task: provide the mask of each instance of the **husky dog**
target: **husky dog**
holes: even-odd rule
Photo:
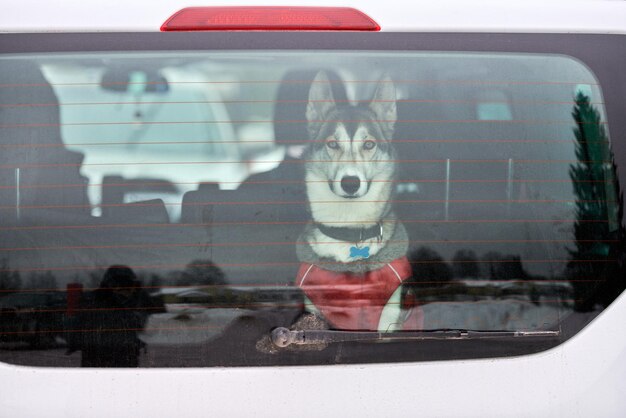
[[[339,106],[335,103],[328,77],[321,71],[312,83],[306,114],[311,142],[305,152],[305,179],[308,203],[312,219],[298,240],[297,253],[301,264],[296,283],[305,292],[307,309],[325,318],[333,327],[341,329],[398,329],[401,303],[402,283],[411,276],[411,269],[406,257],[408,242],[406,231],[392,211],[390,200],[393,195],[396,154],[391,142],[397,116],[395,90],[392,80],[387,75],[378,83],[373,99],[369,104],[356,106]]]

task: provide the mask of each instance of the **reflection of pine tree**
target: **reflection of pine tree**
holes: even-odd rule
[[[571,261],[568,266],[568,275],[572,281],[577,310],[591,310],[596,303],[606,304],[614,298],[615,282],[620,286],[624,286],[618,279],[619,273],[617,263],[609,261],[617,257],[616,246],[610,244],[607,240],[619,240],[623,238],[623,226],[620,226],[623,207],[622,194],[618,197],[616,191],[620,190],[615,166],[609,146],[608,137],[599,112],[590,102],[590,98],[579,91],[572,113],[576,125],[574,129],[577,163],[570,166],[570,175],[576,197],[576,222],[574,228],[574,234],[576,241],[576,248],[570,251]],[[577,260],[588,260],[591,262],[575,261]]]

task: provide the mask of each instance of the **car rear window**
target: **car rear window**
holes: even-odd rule
[[[185,50],[4,54],[0,60],[0,361],[23,365],[109,367],[166,367],[365,363],[518,355],[553,347],[581,328],[587,318],[600,312],[623,288],[623,204],[601,82],[583,62],[563,54],[458,51],[306,50]]]

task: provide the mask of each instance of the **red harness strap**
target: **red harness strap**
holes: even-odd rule
[[[337,329],[352,330],[377,330],[382,312],[389,299],[402,283],[411,276],[411,267],[406,257],[402,257],[391,262],[379,269],[359,274],[348,272],[337,272],[325,270],[313,264],[302,263],[298,273],[296,283],[330,323]]]

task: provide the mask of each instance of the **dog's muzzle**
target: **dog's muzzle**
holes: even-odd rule
[[[370,182],[361,179],[360,177],[351,175],[346,175],[339,180],[333,181],[329,179],[328,183],[330,190],[335,194],[343,198],[350,199],[354,199],[362,197],[369,192]]]
[[[348,197],[352,196],[361,188],[361,182],[359,177],[353,176],[347,176],[342,178],[340,184],[343,191],[350,196],[345,196]]]

